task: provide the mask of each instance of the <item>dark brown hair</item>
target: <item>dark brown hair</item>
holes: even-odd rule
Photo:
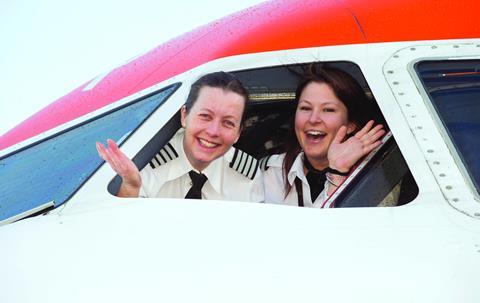
[[[348,73],[340,69],[318,64],[311,64],[301,77],[296,89],[295,98],[295,108],[297,107],[301,94],[307,85],[312,82],[327,84],[333,91],[336,96],[347,108],[348,120],[355,124],[356,128],[355,132],[360,129],[370,120],[371,106],[362,88],[354,78]],[[287,196],[291,189],[288,179],[288,174],[296,158],[301,151],[301,148],[295,133],[295,114],[291,120],[289,133],[285,144],[286,150],[286,155],[283,162],[283,172],[285,192]]]
[[[231,73],[221,71],[207,74],[201,77],[192,84],[190,91],[185,104],[186,113],[188,114],[194,105],[198,98],[199,93],[202,87],[206,86],[216,88],[220,88],[226,91],[230,91],[238,94],[244,98],[245,102],[240,125],[242,129],[246,116],[247,108],[249,101],[248,93],[241,82]]]

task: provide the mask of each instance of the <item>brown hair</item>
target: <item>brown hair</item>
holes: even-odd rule
[[[188,114],[194,105],[198,98],[199,93],[201,88],[205,86],[216,88],[220,88],[226,91],[230,91],[238,94],[244,98],[245,102],[240,125],[242,129],[246,116],[247,108],[249,101],[248,93],[241,82],[231,73],[221,71],[207,74],[201,77],[192,84],[190,91],[185,104],[186,113]]]
[[[348,120],[356,125],[356,131],[365,125],[370,119],[371,107],[362,88],[354,78],[348,73],[340,69],[318,64],[311,64],[303,74],[296,89],[295,98],[295,108],[297,107],[301,94],[307,85],[312,82],[320,83],[324,83],[330,86],[336,96],[347,108]],[[291,190],[291,186],[288,181],[288,174],[296,158],[301,151],[301,148],[295,133],[295,114],[291,120],[289,133],[285,144],[286,150],[286,155],[283,162],[283,172],[285,193],[285,198]]]

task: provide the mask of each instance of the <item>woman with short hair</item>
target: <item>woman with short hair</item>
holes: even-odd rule
[[[117,195],[121,197],[158,197],[204,199],[251,201],[263,201],[262,173],[258,168],[257,159],[231,146],[239,139],[243,125],[248,98],[247,92],[239,80],[232,74],[224,72],[217,72],[205,75],[193,83],[186,103],[181,109],[181,121],[182,127],[158,154],[164,159],[153,161],[140,172],[136,166],[127,156],[123,154],[112,140],[108,140],[108,148],[97,142],[97,149],[100,155],[123,179]]]

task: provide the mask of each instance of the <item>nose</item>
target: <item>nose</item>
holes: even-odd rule
[[[312,111],[309,117],[309,122],[313,124],[320,123],[322,122],[322,118],[321,111],[316,109]]]
[[[220,122],[216,121],[209,121],[211,122],[207,125],[206,132],[207,134],[212,137],[216,137],[219,135],[220,129]]]

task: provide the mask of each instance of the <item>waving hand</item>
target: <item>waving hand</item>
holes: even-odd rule
[[[338,131],[329,148],[328,153],[329,166],[341,172],[348,172],[357,161],[381,144],[379,139],[385,134],[385,130],[383,129],[383,125],[377,125],[373,127],[375,121],[371,120],[359,131],[353,136],[344,141],[347,130],[346,126],[342,126]]]

